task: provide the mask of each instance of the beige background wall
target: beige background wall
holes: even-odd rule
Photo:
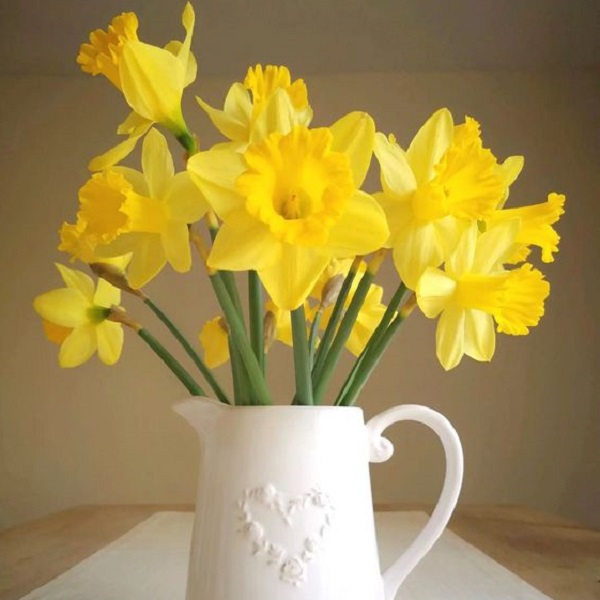
[[[434,324],[416,314],[409,320],[361,398],[368,416],[399,402],[420,402],[445,412],[462,435],[466,458],[466,476],[462,503],[520,503],[567,515],[600,527],[600,404],[597,389],[600,225],[598,116],[600,107],[599,72],[583,71],[570,73],[460,72],[441,74],[378,74],[307,78],[317,124],[326,124],[351,109],[366,109],[373,114],[381,130],[394,131],[404,144],[435,108],[447,105],[458,118],[467,113],[481,120],[485,141],[499,157],[524,153],[527,167],[510,195],[515,204],[541,202],[550,190],[568,194],[567,213],[559,226],[563,239],[556,264],[543,267],[554,288],[542,324],[524,339],[501,337],[491,366],[467,361],[447,375],[434,360]],[[82,78],[3,78],[0,87],[0,528],[74,505],[94,503],[192,502],[198,449],[192,432],[168,407],[186,393],[134,336],[127,335],[123,358],[116,367],[105,368],[96,359],[72,372],[58,369],[56,348],[46,341],[30,304],[35,295],[60,284],[52,261],[65,259],[56,252],[57,230],[63,220],[74,218],[77,188],[85,182],[87,159],[114,143],[113,130],[126,111],[120,96],[102,81]],[[397,448],[393,462],[373,467],[375,502],[432,501],[440,488],[443,469],[441,448],[429,432],[416,425],[401,425],[389,433]],[[191,338],[216,310],[209,287],[198,268],[184,278],[167,271],[148,288],[155,300],[171,311]],[[289,400],[292,388],[291,355],[287,349],[271,356],[271,384],[281,402]],[[185,109],[204,146],[217,139],[192,101]],[[201,80],[194,91],[217,104],[224,95],[226,80]],[[149,324],[153,323],[144,307],[126,299],[129,311]],[[390,268],[383,278],[390,290],[396,279]]]

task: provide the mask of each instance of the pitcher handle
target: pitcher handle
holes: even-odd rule
[[[366,425],[370,447],[370,462],[386,462],[393,454],[394,448],[390,441],[380,435],[389,426],[400,421],[416,421],[429,427],[440,437],[444,448],[446,461],[446,470],[443,488],[437,504],[426,525],[404,553],[383,574],[384,600],[394,600],[400,586],[408,575],[431,549],[435,542],[442,534],[450,518],[458,500],[463,478],[463,456],[462,447],[457,432],[443,415],[427,407],[416,405],[403,405],[391,408],[370,419]]]

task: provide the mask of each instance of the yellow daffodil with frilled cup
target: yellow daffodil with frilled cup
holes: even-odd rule
[[[196,77],[196,62],[191,47],[196,14],[188,2],[181,15],[186,37],[163,48],[140,41],[135,13],[116,15],[106,30],[97,29],[81,47],[77,61],[85,72],[106,77],[123,95],[132,112],[117,130],[126,140],[91,161],[92,176],[79,188],[76,220],[61,225],[59,249],[86,266],[99,280],[96,288],[88,274],[58,266],[67,287],[40,295],[34,302],[49,338],[61,344],[59,364],[76,367],[97,350],[102,361],[111,365],[120,357],[124,326],[136,333],[194,396],[211,394],[224,404],[272,404],[266,353],[277,342],[292,347],[296,388],[293,404],[320,405],[326,401],[329,384],[345,349],[355,360],[332,403],[352,406],[404,321],[418,308],[429,318],[437,318],[436,355],[445,369],[455,368],[465,356],[488,362],[494,354],[497,332],[522,336],[540,321],[550,286],[541,272],[526,260],[537,257],[530,249],[538,247],[544,264],[554,260],[560,238],[555,226],[564,211],[565,196],[550,192],[546,201],[517,207],[511,190],[525,163],[519,155],[500,160],[484,144],[479,123],[472,116],[457,124],[446,107],[431,115],[404,148],[393,134],[379,132],[373,115],[356,109],[327,126],[313,127],[313,113],[306,82],[283,65],[251,65],[242,80],[229,85],[222,107],[216,108],[197,95],[197,115],[224,137],[212,147],[199,146],[197,136],[188,129],[181,97]],[[204,269],[221,311],[198,326],[199,338],[191,342],[145,288],[169,264],[178,273],[190,272],[194,259]],[[200,375],[192,374],[131,311],[119,306],[122,291],[131,302],[143,302],[174,338]],[[398,276],[392,291],[376,282],[381,266],[391,258]],[[161,125],[183,149],[177,171],[168,141],[153,125]],[[363,188],[370,167],[379,167],[380,190],[371,193]],[[141,170],[122,164],[142,137]],[[220,382],[214,370],[228,361],[231,369],[230,388]],[[247,303],[239,290],[241,273],[246,273]]]
[[[360,190],[370,161],[375,125],[366,113],[351,113],[328,128],[311,129],[296,124],[287,134],[273,133],[261,142],[249,146],[243,155],[234,151],[218,149],[197,154],[188,160],[188,169],[216,213],[224,220],[208,258],[209,268],[233,271],[256,269],[269,295],[280,309],[292,310],[301,305],[332,258],[343,258],[370,253],[380,248],[388,235],[387,224],[382,210],[371,196]]]
[[[551,288],[540,271],[527,264],[507,271],[503,265],[508,260],[521,226],[518,220],[510,220],[483,233],[473,229],[463,236],[459,244],[446,261],[444,270],[429,267],[420,279],[416,290],[418,305],[427,317],[434,318],[441,314],[437,325],[436,336],[437,357],[446,370],[458,365],[465,354],[479,361],[490,361],[495,351],[495,321],[499,332],[511,335],[526,335],[531,327],[537,325],[544,312],[544,302]]]
[[[118,134],[127,135],[127,139],[107,152],[93,159],[90,165],[90,170],[101,170],[120,162],[134,149],[137,142],[150,128],[154,122],[161,124],[174,134],[177,139],[192,152],[196,147],[196,142],[190,134],[181,109],[181,101],[184,89],[196,79],[196,62],[191,50],[191,45],[196,15],[191,4],[187,3],[182,15],[182,22],[186,35],[183,42],[172,41],[163,48],[142,42],[137,36],[138,20],[134,13],[124,13],[114,18],[106,31],[100,29],[92,32],[88,43],[82,44],[77,60],[83,71],[95,75],[102,74],[121,92],[133,112],[118,129]]]
[[[222,110],[215,109],[198,97],[198,102],[219,132],[232,141],[228,146],[242,152],[250,142],[256,143],[275,131],[286,134],[293,125],[303,125],[308,127],[312,119],[312,110],[309,104],[307,88],[302,79],[293,80],[289,70],[286,66],[258,65],[249,68],[243,83],[237,82],[230,87]]]
[[[451,113],[446,109],[441,109],[432,115],[417,133],[406,152],[397,144],[394,136],[387,137],[379,132],[376,137],[375,153],[380,165],[382,192],[375,195],[386,213],[391,231],[387,245],[393,249],[394,261],[401,278],[410,289],[414,289],[425,268],[440,266],[469,228],[476,227],[478,222],[490,218],[500,202],[506,198],[508,187],[516,177],[522,166],[521,157],[512,157],[500,166],[490,150],[483,148],[479,125],[473,118],[467,118],[464,124],[455,126]]]
[[[128,268],[128,278],[132,287],[141,288],[157,275],[167,262],[178,272],[187,272],[191,265],[188,225],[200,220],[209,208],[203,196],[186,171],[175,173],[173,161],[165,137],[153,128],[144,139],[142,154],[142,172],[126,167],[113,167],[94,175],[79,191],[79,210],[75,224],[63,224],[59,249],[69,252],[73,258],[89,263],[104,262],[107,258],[129,254],[131,258]]]

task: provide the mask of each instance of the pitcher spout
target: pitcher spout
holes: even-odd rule
[[[173,405],[173,410],[184,418],[196,431],[202,440],[215,428],[216,422],[230,407],[214,399],[202,397],[194,397],[187,400],[179,402]]]

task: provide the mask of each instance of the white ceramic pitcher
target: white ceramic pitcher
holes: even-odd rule
[[[463,473],[462,449],[457,433],[443,415],[423,406],[407,405],[394,407],[364,423],[363,410],[355,407],[274,406],[229,407],[213,400],[193,398],[174,407],[198,431],[202,447],[196,514],[189,565],[187,600],[393,600],[402,582],[443,532],[458,499]],[[408,549],[381,575],[376,542],[368,462],[383,462],[393,455],[393,445],[380,435],[390,424],[406,420],[417,421],[431,427],[443,441],[446,458],[446,473],[442,494],[429,522]]]

